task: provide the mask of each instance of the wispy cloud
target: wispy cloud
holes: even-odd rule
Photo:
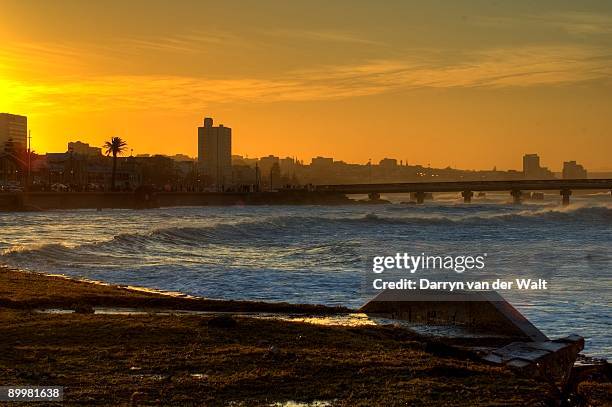
[[[246,41],[245,39],[224,31],[189,31],[184,33],[154,38],[145,37],[141,38],[126,38],[121,41],[122,45],[129,49],[137,49],[189,53],[195,53],[200,52],[208,46],[212,45],[217,46],[221,45],[228,46],[244,45]]]
[[[547,16],[541,16],[540,21],[563,29],[570,33],[579,34],[612,34],[612,15],[598,14],[587,12],[559,12],[557,13],[553,13]]]
[[[49,76],[60,77],[65,77],[93,70],[102,63],[119,61],[114,53],[100,47],[89,46],[87,53],[81,47],[74,45],[40,42],[36,43],[30,42],[1,42],[0,47],[0,75],[7,77],[24,76],[42,79]]]
[[[427,57],[372,61],[355,65],[328,66],[289,72],[279,77],[262,79],[246,78],[213,79],[201,77],[148,75],[121,75],[75,78],[68,80],[46,81],[25,81],[0,79],[0,88],[5,89],[2,102],[24,107],[28,110],[50,111],[57,110],[165,109],[192,110],[218,103],[259,103],[289,101],[309,101],[337,99],[380,94],[392,91],[426,88],[489,88],[549,86],[593,80],[610,80],[612,76],[612,51],[600,48],[568,47],[533,47],[488,50],[466,54],[460,63],[447,63],[443,58]]]
[[[293,38],[326,42],[346,43],[348,44],[367,45],[384,46],[386,43],[362,37],[352,32],[332,30],[322,30],[324,29],[314,30],[286,29],[278,29],[276,30],[270,30],[263,32],[268,35],[276,37]]]
[[[275,30],[254,30],[252,36],[239,36],[227,31],[212,30],[202,31],[195,31],[154,38],[145,37],[141,38],[127,38],[122,40],[122,48],[126,50],[159,51],[163,52],[196,54],[204,52],[211,46],[237,47],[244,48],[269,47],[273,46],[283,39],[329,43],[351,44],[365,46],[386,46],[383,42],[373,40],[361,37],[351,32],[332,30],[273,29]]]
[[[586,49],[578,47],[529,47],[514,49],[497,49],[477,52],[466,55],[461,63],[444,63],[441,59],[425,60],[379,60],[360,65],[331,67],[325,70],[309,70],[300,72],[294,77],[306,86],[321,90],[321,97],[342,97],[384,93],[390,91],[424,88],[493,88],[549,86],[582,82],[592,80],[610,80],[612,76],[612,53],[604,49]]]
[[[515,29],[522,26],[531,26],[535,28],[552,28],[557,30],[561,30],[569,34],[578,36],[593,35],[601,35],[612,34],[612,15],[604,14],[597,14],[592,12],[570,11],[561,11],[557,12],[549,12],[545,14],[524,14],[516,16],[507,16],[503,17],[495,16],[478,16],[471,19],[474,24],[490,27],[503,27]]]

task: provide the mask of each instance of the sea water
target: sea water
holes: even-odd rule
[[[458,256],[487,254],[485,271],[465,271],[460,278],[545,279],[548,283],[547,290],[508,290],[501,294],[549,337],[558,337],[577,332],[587,338],[586,354],[612,358],[612,297],[612,199],[608,193],[573,198],[571,206],[559,207],[559,197],[551,194],[543,201],[511,205],[506,195],[492,196],[465,204],[454,195],[439,196],[423,205],[401,204],[406,197],[390,197],[394,203],[380,205],[191,207],[144,210],[81,210],[22,213],[0,213],[0,263],[23,269],[160,289],[213,298],[313,303],[359,307],[372,296],[364,287],[366,272],[371,271],[372,257],[402,253]],[[427,278],[427,270],[420,270],[417,277]]]

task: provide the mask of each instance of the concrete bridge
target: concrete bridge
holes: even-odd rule
[[[607,190],[612,192],[612,179],[584,179],[556,180],[522,180],[500,181],[474,181],[440,182],[393,183],[381,184],[357,184],[335,185],[318,185],[314,187],[315,191],[332,193],[355,194],[368,194],[372,196],[382,193],[414,193],[417,203],[423,203],[426,193],[455,192],[461,192],[464,202],[469,203],[475,192],[509,191],[515,203],[521,203],[523,191],[560,191],[563,205],[568,205],[573,190]]]

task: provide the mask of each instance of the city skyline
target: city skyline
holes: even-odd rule
[[[286,5],[282,2],[232,3],[226,8],[213,3],[185,2],[171,6],[162,2],[93,4],[63,0],[44,5],[34,2],[5,0],[0,18],[0,87],[7,90],[0,97],[0,111],[27,115],[36,152],[57,151],[70,140],[81,140],[97,146],[113,135],[128,139],[135,152],[198,155],[192,132],[201,122],[202,112],[208,112],[240,135],[234,146],[235,153],[252,156],[276,155],[305,157],[332,156],[340,160],[363,163],[393,157],[424,166],[475,169],[518,169],[524,152],[538,152],[553,171],[560,171],[563,161],[576,160],[592,171],[612,171],[608,153],[612,147],[612,124],[607,116],[612,107],[611,92],[612,5],[593,2],[556,2],[554,14],[546,4],[471,2],[450,3],[443,9],[426,3],[404,2],[383,6],[364,2]],[[213,15],[204,28],[200,18]]]
[[[295,156],[284,156],[271,153],[265,154],[258,157],[249,157],[232,151],[232,141],[231,128],[223,125],[213,126],[213,118],[206,116],[203,120],[203,126],[197,127],[197,151],[195,157],[181,152],[170,154],[166,154],[154,152],[134,153],[134,149],[130,148],[119,154],[126,156],[129,150],[130,156],[143,157],[163,156],[179,161],[191,160],[197,163],[217,180],[216,184],[221,185],[225,184],[230,177],[231,169],[236,160],[240,162],[251,161],[258,161],[263,162],[270,159],[291,160],[297,164],[306,165],[313,164],[317,161],[351,165],[376,165],[387,166],[393,162],[392,166],[406,166],[439,169],[451,169],[465,171],[488,171],[492,169],[484,169],[464,168],[448,166],[444,167],[432,167],[430,163],[426,164],[410,162],[396,157],[385,156],[379,160],[370,159],[365,163],[348,162],[337,157],[312,156],[306,159]],[[522,160],[522,168],[501,169],[494,165],[492,171],[522,172],[526,175],[547,177],[553,174],[565,175],[570,174],[584,174],[585,176],[575,178],[586,178],[586,169],[575,160],[563,161],[559,170],[540,167],[540,157],[538,153],[524,153]],[[0,148],[9,140],[16,145],[23,144],[24,149],[28,141],[27,116],[8,113],[0,113]],[[73,152],[85,155],[103,155],[100,147],[76,139],[67,141],[67,152]],[[20,138],[14,138],[8,127],[9,120],[20,120],[19,125],[12,130],[18,132]],[[63,150],[54,152],[43,152],[42,154],[61,154]],[[42,153],[32,150],[35,156]]]

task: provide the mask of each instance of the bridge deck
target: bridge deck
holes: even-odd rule
[[[612,190],[612,179],[573,179],[571,180],[524,180],[502,181],[469,181],[447,182],[424,182],[402,183],[370,184],[319,185],[315,186],[316,191],[332,192],[350,194],[385,193],[430,192],[491,191],[534,190]]]

